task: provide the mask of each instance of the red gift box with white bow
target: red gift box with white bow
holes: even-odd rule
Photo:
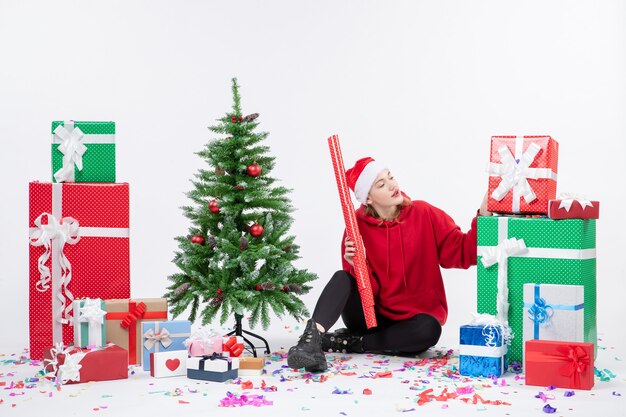
[[[555,220],[564,219],[599,219],[599,201],[592,201],[583,196],[567,193],[562,193],[559,197],[559,199],[549,200],[548,211],[548,217]]]
[[[29,275],[29,324],[30,358],[41,359],[45,348],[59,343],[70,344],[74,338],[72,323],[72,300],[83,298],[99,298],[103,299],[128,298],[130,294],[129,241],[129,186],[125,183],[52,183],[30,182],[29,187],[29,229],[30,234]]]
[[[547,136],[492,136],[491,142],[490,162],[488,168],[489,177],[488,192],[488,210],[501,213],[537,213],[544,214],[548,212],[548,200],[556,198],[556,190],[558,163],[558,142]]]
[[[102,348],[86,349],[72,346],[66,347],[59,344],[52,348],[47,348],[44,352],[44,371],[47,378],[56,378],[62,384],[82,383],[94,381],[102,381],[128,378],[128,351],[111,343]]]
[[[561,388],[590,390],[594,384],[594,343],[580,342],[572,342],[541,340],[528,340],[525,344],[525,385],[544,386],[553,386]]]

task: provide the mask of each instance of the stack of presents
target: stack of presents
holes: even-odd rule
[[[260,374],[264,364],[263,358],[239,358],[245,349],[241,337],[212,334],[203,328],[191,334],[191,323],[185,320],[169,321],[167,300],[162,298],[130,299],[129,230],[129,184],[116,182],[115,122],[52,122],[52,162],[53,182],[30,182],[29,187],[29,226],[30,230],[29,279],[29,334],[31,359],[44,359],[45,373],[63,383],[74,383],[128,378],[128,365],[140,365],[154,377],[185,375],[189,378],[216,381],[235,378],[242,373]]]
[[[549,136],[494,136],[491,140],[489,171],[488,209],[496,214],[478,218],[477,308],[479,314],[471,324],[460,327],[460,373],[469,376],[497,377],[506,371],[509,363],[517,362],[523,365],[526,385],[549,386],[579,389],[592,389],[594,381],[594,360],[597,347],[596,316],[596,264],[595,241],[599,203],[569,193],[556,198],[557,180],[558,143]]]

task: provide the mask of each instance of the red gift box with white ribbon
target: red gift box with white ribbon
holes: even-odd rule
[[[72,300],[80,298],[128,298],[130,294],[129,241],[129,186],[125,183],[50,183],[30,182],[29,187],[29,227],[30,231],[29,278],[29,325],[30,355],[32,359],[41,359],[45,348],[60,343],[67,345],[73,341],[72,312]]]
[[[128,378],[128,352],[124,349],[113,344],[109,344],[101,348],[87,349],[72,346],[66,347],[58,343],[54,348],[47,348],[44,352],[44,370],[46,378],[56,378],[62,384],[82,383],[94,381],[102,381]]]
[[[549,200],[548,211],[548,217],[555,220],[566,219],[599,219],[599,201],[592,201],[583,196],[572,193],[560,193],[559,199]]]
[[[491,147],[490,162],[488,166],[489,179],[488,190],[488,210],[501,213],[537,213],[544,214],[548,212],[548,200],[556,198],[556,190],[558,163],[558,143],[549,136],[492,136],[491,141]]]
[[[526,340],[525,345],[525,385],[542,386],[553,386],[561,388],[590,390],[594,384],[594,344],[585,342],[572,342],[541,340]]]

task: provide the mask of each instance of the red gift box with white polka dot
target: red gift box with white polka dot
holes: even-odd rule
[[[71,299],[88,298],[113,299],[113,298],[130,298],[129,230],[129,185],[125,183],[53,183],[31,182],[29,186],[29,325],[30,355],[32,359],[41,359],[45,348],[62,341],[66,346],[73,341]]]
[[[488,193],[488,211],[503,213],[527,213],[546,214],[548,210],[548,201],[556,197],[557,172],[558,168],[558,142],[549,136],[492,136],[491,141]]]

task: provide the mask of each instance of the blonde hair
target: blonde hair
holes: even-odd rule
[[[365,213],[368,215],[380,220],[382,224],[385,219],[382,218],[375,209],[372,205],[365,205]],[[404,207],[411,205],[411,201],[408,197],[404,197],[402,203],[396,206],[396,212],[394,218],[399,214],[400,210]]]

